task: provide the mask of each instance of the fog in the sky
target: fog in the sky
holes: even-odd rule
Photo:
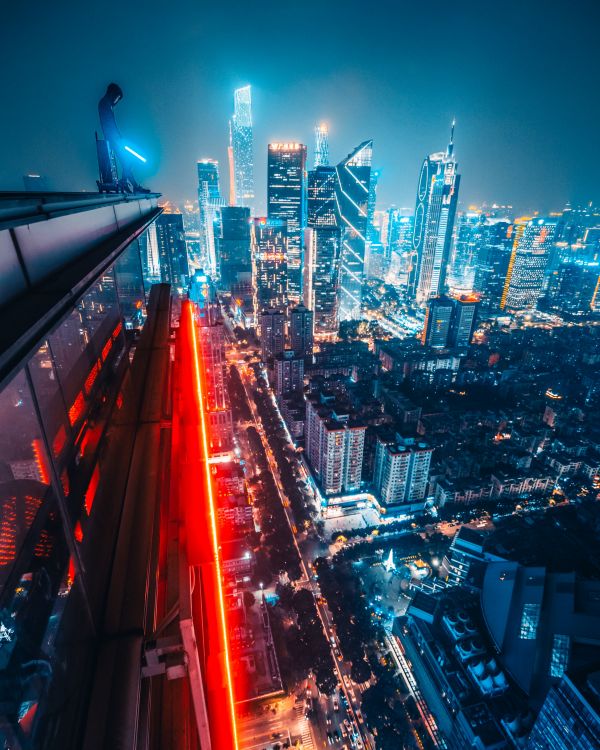
[[[312,165],[313,127],[320,120],[329,123],[331,159],[338,160],[365,138],[374,138],[374,165],[381,170],[377,204],[412,206],[421,159],[428,153],[446,148],[451,118],[456,117],[456,153],[462,175],[461,205],[482,201],[514,204],[517,211],[561,209],[565,202],[600,201],[597,165],[600,63],[597,51],[600,5],[596,0],[510,0],[502,2],[373,0],[273,0],[216,2],[203,0],[87,3],[74,0],[41,3],[4,2],[0,54],[4,93],[0,127],[0,189],[22,189],[22,174],[33,171],[46,175],[51,189],[95,190],[96,170],[94,132],[99,126],[96,105],[108,82],[115,80],[126,93],[116,112],[122,130],[149,161],[138,170],[138,179],[176,202],[195,195],[195,160],[206,156],[219,159],[223,194],[227,195],[227,122],[232,110],[232,90],[241,84],[253,84],[257,212],[264,210],[267,142],[272,139],[307,142]]]

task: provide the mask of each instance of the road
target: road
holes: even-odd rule
[[[340,702],[338,711],[334,711],[332,699],[322,696],[317,699],[319,708],[311,722],[314,732],[322,743],[327,747],[327,732],[333,732],[337,729],[341,738],[328,746],[340,748],[345,744],[350,747],[374,750],[374,742],[364,723],[360,708],[360,689],[351,681],[349,665],[341,661],[336,656],[340,651],[330,612],[324,603],[319,603],[320,595],[317,583],[310,573],[312,560],[300,547],[298,543],[299,534],[279,473],[276,461],[267,435],[262,424],[253,396],[252,387],[255,381],[252,369],[248,367],[241,352],[230,334],[229,339],[231,347],[227,361],[237,367],[244,388],[255,426],[263,444],[275,484],[301,563],[302,578],[295,583],[312,591],[325,634],[330,645],[332,659],[340,687],[340,693],[345,696],[346,708]],[[269,726],[269,737],[259,737],[258,743],[264,740],[272,742],[279,740],[271,739],[271,734],[279,732]],[[352,740],[347,734],[348,725],[344,725],[344,719],[348,722],[357,739]],[[326,722],[328,715],[331,723]],[[310,739],[315,742],[314,736]]]

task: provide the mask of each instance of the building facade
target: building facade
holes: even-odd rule
[[[429,471],[433,450],[424,443],[411,440],[402,440],[398,435],[390,440],[378,438],[376,446],[374,477],[374,483],[376,491],[383,506],[412,505],[422,505],[426,498],[429,479]]]
[[[254,218],[251,225],[251,236],[253,275],[253,282],[255,297],[255,307],[257,311],[265,307],[274,307],[284,309],[287,305],[288,300],[287,289],[287,273],[288,239],[286,222],[281,220],[261,218]]]
[[[241,283],[251,283],[252,275],[251,226],[250,211],[249,207],[233,206],[223,206],[221,210],[221,233],[218,244],[218,254],[220,269],[220,284],[222,288],[229,290],[234,286]]]
[[[304,357],[312,355],[313,351],[313,313],[303,305],[299,305],[289,311],[290,325],[290,346],[297,356]]]
[[[303,237],[306,224],[306,146],[298,143],[270,143],[268,149],[267,204],[268,219],[286,222],[287,229],[287,292],[289,301],[299,303],[302,298],[303,274]]]
[[[342,230],[342,243],[340,285],[340,320],[360,319],[367,250],[367,235],[371,181],[372,139],[362,143],[337,165],[336,198]]]
[[[234,95],[234,113],[230,125],[230,158],[232,163],[230,173],[233,172],[234,189],[230,197],[234,198],[233,205],[253,207],[255,194],[254,181],[253,128],[251,98],[251,86],[246,86],[235,90]]]
[[[413,243],[413,258],[410,282],[411,293],[417,302],[421,303],[444,292],[449,261],[460,180],[453,152],[453,136],[446,152],[435,153],[425,158],[421,170],[418,185],[414,224]]]
[[[198,186],[199,225],[200,261],[205,269],[213,276],[218,272],[218,266],[216,246],[219,234],[218,223],[219,216],[218,211],[223,202],[220,194],[218,161],[206,159],[197,162]]]
[[[160,278],[163,283],[170,283],[183,293],[188,283],[190,277],[182,213],[162,213],[155,223],[158,260],[160,271]]]

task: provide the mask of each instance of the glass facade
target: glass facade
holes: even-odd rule
[[[20,370],[1,386],[0,398],[0,746],[8,748],[81,747],[82,741],[77,733],[87,701],[86,682],[94,657],[93,638],[102,624],[96,620],[102,608],[94,599],[91,573],[96,563],[95,548],[100,518],[94,504],[101,468],[106,432],[111,416],[122,404],[121,384],[129,363],[125,330],[141,326],[145,316],[145,299],[139,243],[135,240],[74,306],[71,311],[38,346]]]

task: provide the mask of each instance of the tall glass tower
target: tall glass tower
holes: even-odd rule
[[[320,166],[308,173],[308,236],[307,241],[308,257],[305,261],[308,272],[305,276],[305,305],[314,312],[314,329],[316,334],[332,334],[337,332],[339,320],[339,290],[342,235],[336,199],[337,172],[334,166]]]
[[[287,222],[287,291],[290,302],[298,304],[302,298],[303,236],[303,231],[306,226],[306,160],[307,150],[305,145],[297,143],[270,143],[268,149],[268,173],[267,196],[268,216],[269,220],[279,220]]]
[[[328,132],[327,124],[321,124],[315,127],[315,148],[314,167],[325,166],[329,165],[329,155]]]
[[[235,205],[246,206],[252,206],[254,199],[253,138],[251,103],[251,86],[247,86],[234,90],[234,113],[230,124],[231,154],[233,161],[234,190]]]
[[[215,233],[215,227],[218,209],[223,203],[220,195],[218,161],[207,159],[197,162],[200,242],[200,258],[203,265],[208,271],[210,275],[214,276],[218,268],[217,264],[215,234],[218,238],[218,227]]]
[[[336,199],[343,229],[342,263],[340,285],[340,319],[358,319],[360,315],[366,251],[371,179],[372,139],[362,143],[337,165]]]
[[[450,142],[446,151],[432,154],[425,158],[421,169],[418,186],[413,237],[413,260],[409,285],[412,296],[420,303],[443,293],[446,283],[446,275],[450,254],[460,178],[457,172],[457,165],[453,152],[454,123],[453,122]]]

